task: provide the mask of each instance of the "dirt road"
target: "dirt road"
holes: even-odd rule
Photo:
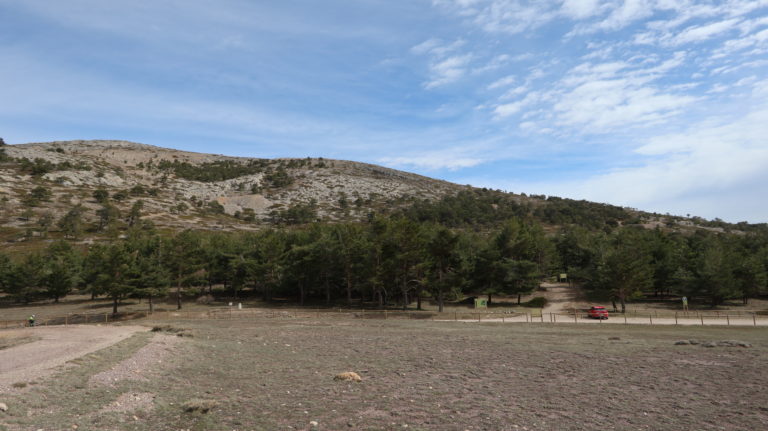
[[[129,337],[133,334],[140,331],[146,331],[150,328],[138,326],[101,326],[79,325],[73,326],[27,328],[9,331],[3,331],[3,335],[10,336],[33,336],[38,340],[6,349],[0,350],[0,395],[11,390],[14,383],[26,383],[53,373],[55,368],[71,360],[87,354],[107,347]]]
[[[536,296],[544,296],[549,301],[545,307],[545,311],[551,313],[559,313],[568,311],[574,308],[584,308],[586,303],[580,301],[578,289],[571,287],[564,283],[542,283],[541,286],[547,289],[543,294],[537,291]]]

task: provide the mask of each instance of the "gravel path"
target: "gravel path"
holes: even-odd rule
[[[28,382],[52,374],[55,368],[69,361],[95,351],[105,348],[129,337],[137,332],[149,330],[149,328],[138,326],[102,326],[79,325],[75,326],[25,328],[12,331],[20,335],[31,335],[41,339],[7,349],[0,350],[0,394],[10,391],[13,383]]]
[[[586,303],[579,301],[578,294],[578,289],[571,287],[563,283],[542,283],[541,285],[547,289],[545,292],[536,292],[536,296],[543,296],[547,298],[548,302],[544,310],[549,313],[558,313],[570,310],[574,308],[584,308]]]
[[[147,380],[146,374],[152,369],[158,369],[167,356],[171,354],[173,350],[173,346],[181,342],[182,338],[174,335],[156,334],[149,343],[137,351],[130,357],[120,362],[110,369],[94,375],[90,379],[90,384],[99,384],[110,385],[122,380]]]

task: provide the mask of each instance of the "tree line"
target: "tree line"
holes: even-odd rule
[[[700,230],[690,235],[631,226],[605,231],[574,226],[547,233],[539,222],[512,216],[499,225],[483,229],[456,228],[399,214],[373,217],[361,223],[316,223],[244,233],[185,231],[166,236],[149,227],[130,229],[126,239],[93,244],[84,248],[67,241],[52,242],[45,250],[14,258],[0,253],[0,290],[14,300],[26,302],[43,298],[58,299],[76,291],[112,298],[115,314],[122,299],[130,297],[147,298],[151,308],[154,298],[171,296],[181,309],[184,293],[193,292],[231,298],[257,294],[267,301],[282,297],[303,304],[399,306],[405,308],[414,303],[419,310],[423,299],[434,301],[442,312],[445,303],[470,295],[503,295],[520,297],[533,291],[543,278],[567,272],[570,279],[584,286],[595,300],[613,301],[615,307],[625,310],[626,303],[646,296],[667,297],[681,295],[716,306],[730,299],[746,300],[766,294],[768,286],[768,236],[759,233],[742,235],[720,234]]]

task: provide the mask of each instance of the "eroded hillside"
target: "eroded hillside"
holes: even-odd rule
[[[391,208],[416,200],[438,198],[458,191],[466,187],[386,168],[357,162],[323,159],[257,159],[187,152],[122,141],[68,141],[4,146],[4,158],[0,165],[0,198],[4,204],[0,219],[7,233],[11,230],[31,231],[34,236],[42,235],[41,230],[56,230],[58,222],[75,207],[79,209],[85,224],[99,226],[98,230],[107,229],[110,223],[126,223],[136,202],[141,201],[141,219],[161,228],[255,229],[266,222],[291,222],[359,220],[378,208]]]

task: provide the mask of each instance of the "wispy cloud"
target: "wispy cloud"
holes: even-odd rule
[[[386,157],[379,158],[378,162],[385,165],[403,169],[424,169],[430,171],[437,171],[446,169],[451,170],[474,167],[480,165],[488,160],[464,155],[461,150],[456,151],[449,149],[437,152],[413,155],[411,156]]]
[[[206,152],[215,141],[217,152],[263,156],[326,156],[377,162],[451,179],[483,178],[483,185],[598,200],[654,209],[689,207],[689,213],[718,215],[708,202],[728,202],[734,218],[740,208],[757,218],[757,208],[729,200],[738,195],[757,206],[763,196],[745,194],[767,180],[756,165],[766,165],[760,137],[766,135],[765,74],[768,63],[768,0],[433,0],[429,2],[365,2],[297,0],[293,3],[222,0],[214,6],[203,0],[171,0],[163,2],[128,2],[31,0],[18,2],[0,0],[0,56],[5,60],[0,77],[0,123],[6,141],[92,136],[126,138]],[[575,170],[567,182],[558,177],[563,170]]]

